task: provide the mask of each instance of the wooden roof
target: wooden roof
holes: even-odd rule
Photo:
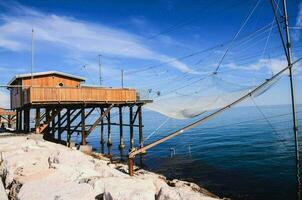
[[[80,82],[85,81],[85,78],[78,76],[72,75],[67,73],[55,71],[48,71],[44,72],[39,72],[31,74],[31,73],[24,74],[20,74],[13,77],[8,84],[8,85],[12,85],[17,79],[27,78],[33,76],[33,77],[42,76],[53,75],[57,75],[73,79],[80,81]]]

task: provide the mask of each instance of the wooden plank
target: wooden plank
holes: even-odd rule
[[[27,99],[25,103],[32,102],[98,102],[102,101],[107,102],[109,101],[114,102],[136,102],[136,91],[133,89],[123,89],[101,88],[70,88],[64,87],[60,88],[56,87],[52,88],[38,87],[33,87],[26,90],[25,97]],[[30,94],[30,96],[27,95]]]
[[[114,104],[111,105],[107,108],[105,112],[102,113],[100,117],[96,120],[87,132],[86,136],[87,135],[88,136],[97,126],[101,121],[110,111],[114,106]]]

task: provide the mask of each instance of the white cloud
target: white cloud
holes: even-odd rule
[[[9,107],[10,105],[10,97],[8,93],[9,92],[0,91],[0,107],[7,108],[11,108]]]
[[[296,26],[302,26],[302,1],[299,5],[299,9],[296,19]],[[297,41],[298,40],[300,39],[300,31],[302,30],[295,30],[294,34],[295,33],[294,35],[293,33],[293,39]]]
[[[0,47],[12,51],[30,51],[31,29],[34,28],[37,42],[54,46],[63,50],[66,55],[76,55],[74,54],[89,55],[93,54],[96,55],[100,53],[104,55],[119,57],[140,59],[161,61],[162,62],[173,59],[172,57],[155,51],[144,45],[144,39],[137,35],[131,33],[127,31],[112,27],[99,23],[98,24],[80,20],[70,17],[56,15],[43,13],[17,4],[12,11],[11,9],[9,14],[1,15],[0,19],[2,23],[0,26]],[[169,65],[183,72],[194,72],[185,63],[179,62],[171,62]]]
[[[237,63],[231,63],[225,64],[222,66],[230,69],[234,69],[250,71],[258,71],[262,69],[266,69],[274,74],[278,73],[281,70],[287,66],[287,62],[285,59],[279,58],[273,58],[269,59],[260,59],[257,61],[253,63],[245,65],[235,64]]]

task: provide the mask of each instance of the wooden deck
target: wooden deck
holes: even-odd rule
[[[23,105],[31,104],[35,104],[60,103],[98,103],[119,103],[136,102],[137,100],[136,94],[136,90],[132,89],[122,89],[104,88],[86,87],[82,87],[78,88],[74,87],[31,87],[23,90]]]
[[[12,94],[11,99],[11,105],[12,109],[17,109],[23,106],[31,104],[79,104],[83,103],[100,104],[111,103],[117,104],[134,103],[138,102],[137,97],[136,90],[134,89],[120,88],[116,89],[112,88],[84,87],[30,87],[28,88],[22,89],[22,92],[16,94]]]

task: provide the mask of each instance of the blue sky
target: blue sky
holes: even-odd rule
[[[191,95],[217,85],[232,88],[229,83],[242,87],[256,85],[281,69],[286,66],[276,26],[271,25],[274,16],[268,0],[245,0],[171,1],[166,0],[150,1],[87,1],[67,0],[59,1],[25,0],[23,1],[0,1],[0,84],[5,85],[14,74],[30,72],[31,58],[31,29],[35,29],[35,62],[34,71],[56,70],[87,77],[87,84],[98,84],[98,55],[102,54],[103,78],[103,85],[116,87],[120,86],[120,69],[125,70],[125,86],[147,89],[164,94],[174,91]],[[287,98],[282,98],[288,89],[287,80],[283,79],[270,93],[261,99],[264,105],[272,103],[271,98],[275,97],[273,104],[289,103]],[[302,3],[298,0],[288,0],[290,26],[302,26]],[[302,56],[301,42],[302,36],[299,29],[292,29],[293,53],[295,59]],[[200,79],[214,70],[217,66],[221,57],[228,48],[230,48],[220,67],[217,79],[205,83]],[[234,41],[229,43],[240,28],[247,17],[252,12],[251,16]],[[300,70],[296,69],[297,88],[301,85]],[[3,96],[1,104],[7,104],[5,89],[0,89]],[[224,45],[203,52],[199,52],[220,44]],[[301,92],[298,92],[298,99],[302,99]],[[222,80],[218,85],[217,80]]]

